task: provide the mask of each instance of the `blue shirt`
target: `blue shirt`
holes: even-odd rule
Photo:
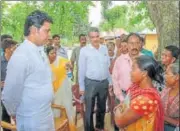
[[[84,91],[85,87],[84,81],[86,77],[90,79],[97,80],[102,80],[107,79],[109,80],[109,84],[112,84],[109,70],[110,64],[110,60],[108,55],[108,51],[106,46],[102,45],[99,46],[99,49],[94,48],[90,43],[89,45],[88,45],[84,47],[80,50],[79,63],[78,61],[79,69],[79,80],[80,90],[83,91]]]

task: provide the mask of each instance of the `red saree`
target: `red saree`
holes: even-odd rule
[[[145,117],[153,116],[154,113],[154,119],[150,119],[153,121],[148,123],[150,124],[149,125],[147,124],[148,127],[151,123],[153,127],[147,128],[147,131],[151,130],[152,129],[154,131],[163,131],[164,129],[164,112],[161,100],[161,98],[158,92],[155,88],[143,88],[145,89],[140,88],[137,84],[133,84],[128,90],[128,92],[130,96],[130,103],[131,101],[130,108],[132,109],[141,116],[147,118]],[[138,130],[141,131],[141,128],[136,129]],[[148,122],[148,117],[147,120]],[[137,128],[137,125],[136,126]]]

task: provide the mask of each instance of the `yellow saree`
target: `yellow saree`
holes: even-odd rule
[[[66,66],[67,62],[70,62],[66,59],[61,57],[57,57],[56,61],[50,65],[52,70],[53,76],[53,84],[55,97],[54,98],[54,104],[61,105],[65,107],[67,112],[68,118],[69,119],[70,131],[76,131],[76,127],[74,121],[75,111],[73,110],[72,99],[71,83],[70,82],[68,79],[66,72]],[[58,117],[60,116],[60,112],[56,110],[53,110],[54,116],[54,117]]]

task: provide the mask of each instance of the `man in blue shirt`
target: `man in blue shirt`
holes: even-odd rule
[[[85,100],[85,108],[86,106],[85,115],[85,131],[94,131],[93,118],[93,110],[95,105],[95,101],[97,98],[96,125],[96,131],[100,130],[100,131],[104,130],[104,121],[106,106],[106,102],[108,91],[108,89],[109,85],[112,89],[112,84],[109,69],[110,64],[110,60],[108,55],[108,51],[106,46],[100,44],[100,36],[99,32],[97,28],[91,28],[88,34],[89,39],[91,43],[84,47],[80,50],[79,61],[78,66],[79,64],[79,81],[80,91],[83,96],[84,94]]]

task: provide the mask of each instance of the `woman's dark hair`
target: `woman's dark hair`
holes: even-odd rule
[[[30,27],[33,26],[38,27],[36,28],[41,28],[41,27],[44,23],[45,22],[53,23],[53,21],[51,17],[50,16],[49,17],[47,13],[37,10],[35,11],[32,12],[32,13],[28,15],[25,21],[24,28],[24,36],[28,36],[30,32]]]
[[[56,48],[53,46],[47,46],[45,50],[47,55],[49,55],[50,51]]]
[[[137,57],[136,60],[139,67],[142,71],[147,71],[148,76],[153,80],[158,82],[159,84],[163,84],[164,79],[163,76],[163,71],[164,73],[162,66],[152,57],[144,55]]]

